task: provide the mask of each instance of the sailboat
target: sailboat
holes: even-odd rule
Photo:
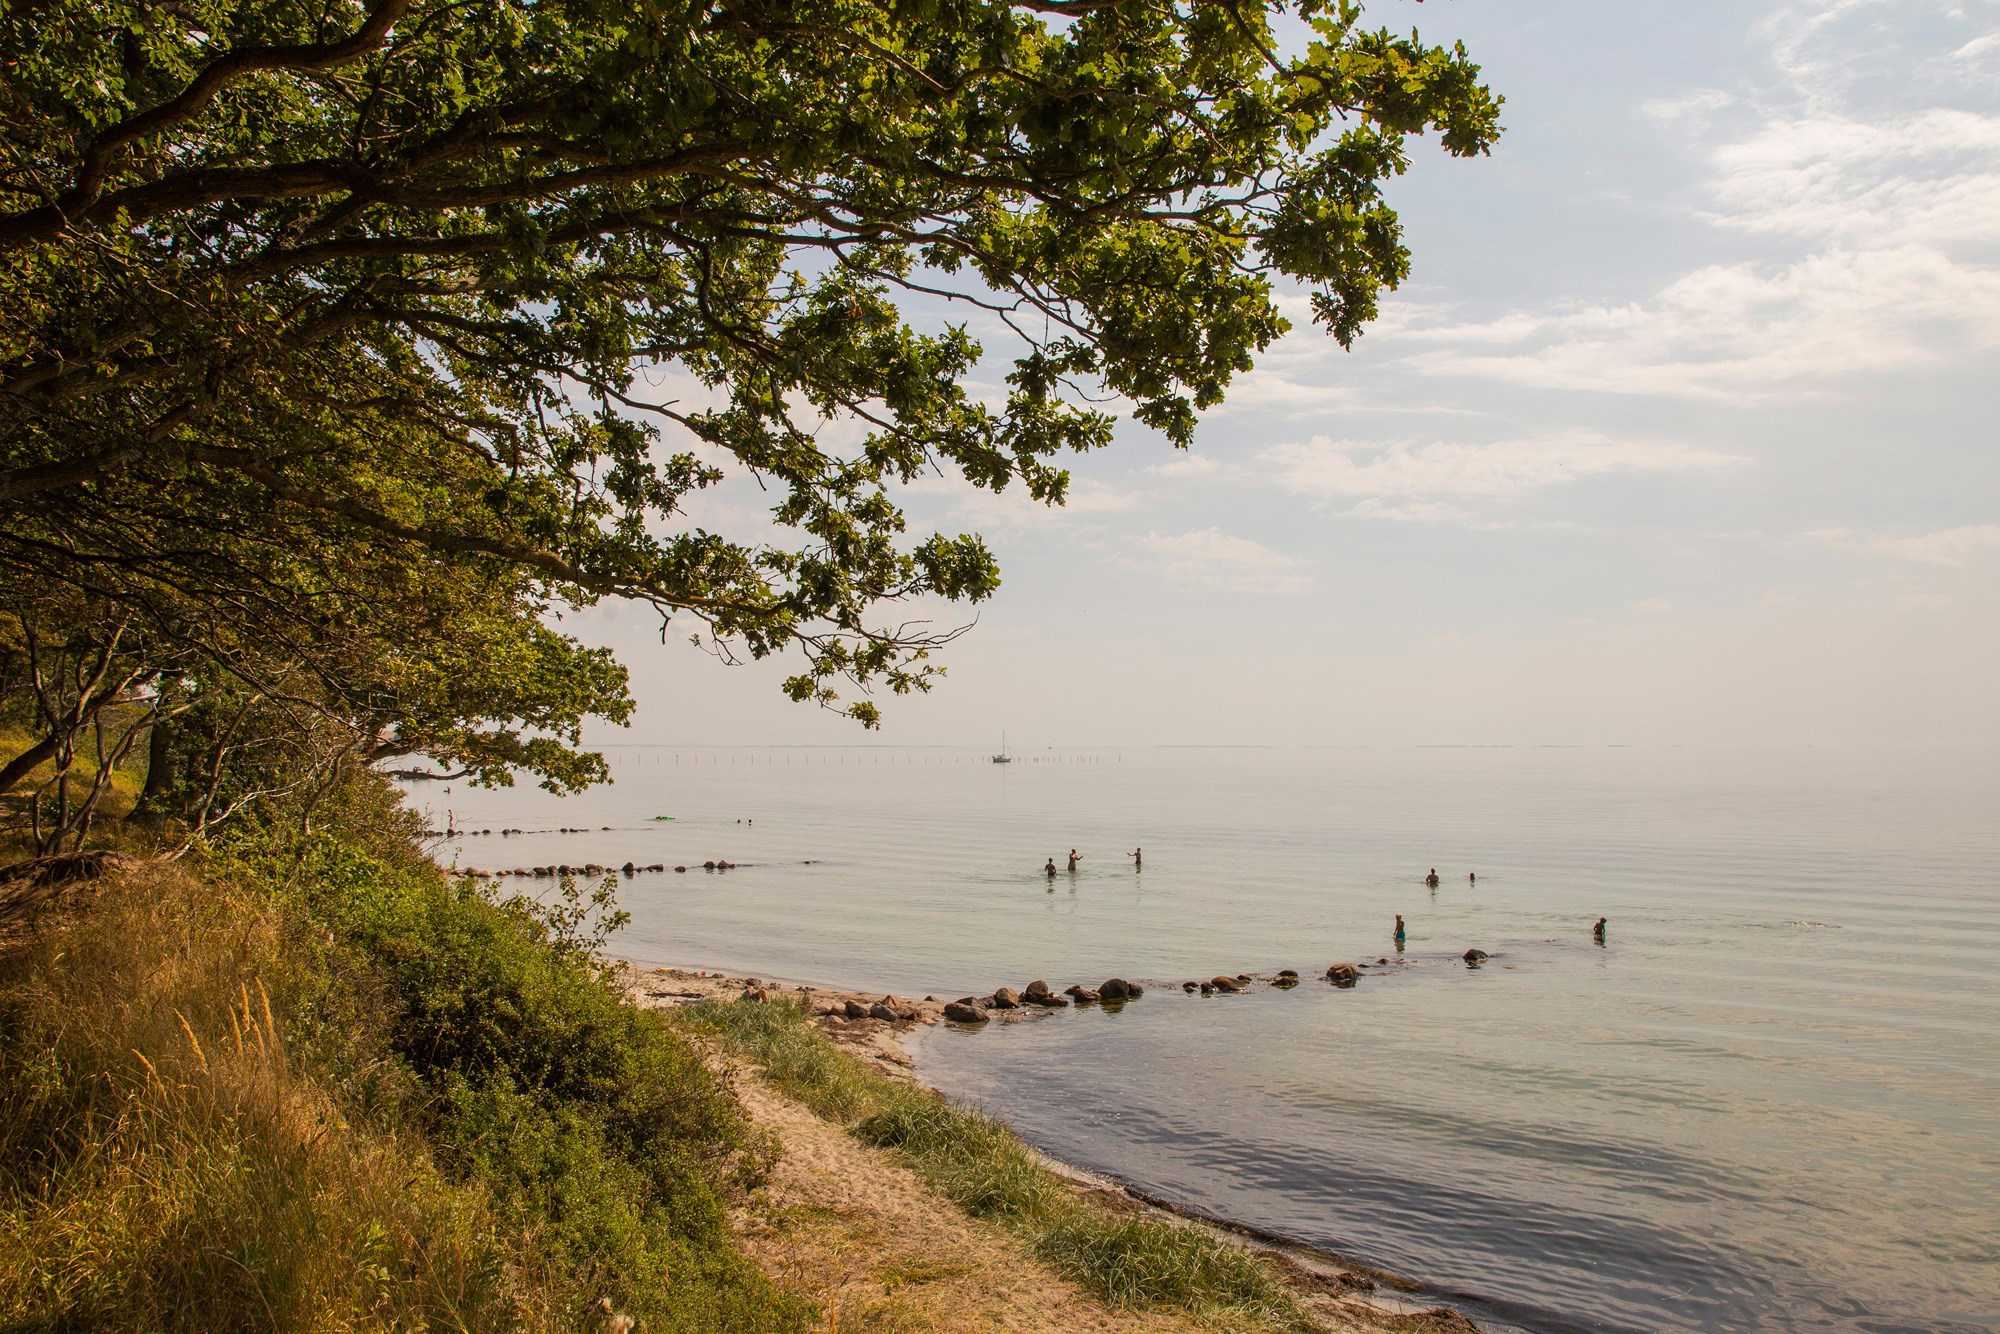
[[[994,764],[1009,764],[1013,762],[1013,758],[1007,752],[1006,735],[1003,730],[1003,738],[1001,750],[990,758]]]

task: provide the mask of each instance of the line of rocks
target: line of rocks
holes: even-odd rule
[[[1047,982],[1041,979],[1030,982],[1018,992],[1004,985],[987,997],[967,996],[945,1004],[943,1014],[946,1019],[966,1024],[983,1024],[990,1020],[989,1012],[1033,1008],[1055,1009],[1098,1004],[1118,1006],[1142,996],[1145,989],[1138,983],[1113,976],[1096,988],[1072,985],[1059,994],[1051,990]]]
[[[991,1011],[1005,1011],[1031,1007],[1062,1008],[1072,1003],[1083,1005],[1106,1003],[1117,1005],[1145,994],[1141,984],[1114,977],[1095,989],[1073,984],[1061,994],[1052,993],[1045,981],[1036,980],[1019,992],[1003,985],[988,997],[965,996],[944,1005],[943,1017],[954,1022],[977,1025],[989,1022]],[[1218,974],[1206,980],[1186,980],[1180,985],[1184,993],[1207,996],[1243,993],[1262,980],[1274,989],[1289,990],[1299,986],[1301,978],[1297,970],[1287,968],[1265,977],[1244,973],[1232,975]],[[1372,966],[1366,962],[1336,961],[1325,968],[1324,979],[1338,989],[1353,988]],[[1489,958],[1486,951],[1469,948],[1462,957],[1468,967],[1477,968]],[[1387,956],[1376,959],[1374,967],[1391,966]]]

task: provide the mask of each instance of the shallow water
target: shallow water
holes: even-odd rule
[[[609,832],[458,838],[442,850],[465,866],[736,860],[736,871],[642,876],[625,883],[627,955],[938,995],[1123,975],[1156,983],[1139,1003],[974,1032],[937,1031],[920,1044],[926,1076],[1002,1115],[1042,1148],[1186,1206],[1416,1276],[1487,1325],[1528,1329],[1950,1330],[2000,1328],[2000,982],[2000,765],[1987,758],[1619,749],[1175,750],[1034,753],[1009,766],[950,749],[614,749],[615,785],[576,799],[417,785],[412,798],[473,828],[614,825]],[[1283,967],[1309,976],[1298,989],[1204,999],[1181,994],[1179,979]],[[1407,952],[1348,991],[1314,980],[1330,960],[1391,958],[1394,913],[1408,919]],[[1046,882],[1042,863],[1081,848],[1080,872]],[[1469,945],[1493,955],[1475,972],[1457,960]],[[1610,918],[1604,947],[1588,931],[1597,915]],[[1142,873],[1122,854],[1143,844]]]

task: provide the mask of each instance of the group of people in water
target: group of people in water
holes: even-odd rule
[[[1077,849],[1072,848],[1067,855],[1067,871],[1072,874],[1076,873],[1082,857]],[[1143,848],[1136,848],[1126,855],[1134,862],[1134,870],[1142,870],[1143,858]],[[1052,856],[1043,867],[1046,878],[1053,880],[1059,874],[1055,860]]]
[[[1393,937],[1396,948],[1401,951],[1406,943],[1406,926],[1402,914],[1395,914]],[[1606,943],[1607,919],[1600,916],[1592,927],[1593,939],[1600,945]],[[1073,847],[1067,855],[1067,871],[1072,874],[1077,873],[1082,854]],[[1425,884],[1434,890],[1442,883],[1437,868],[1431,867],[1425,878]],[[1136,848],[1126,855],[1133,861],[1135,871],[1143,868],[1143,848]],[[1055,859],[1050,857],[1043,868],[1047,879],[1054,880],[1059,873]],[[1477,885],[1477,871],[1469,871],[1467,875],[1468,884]]]

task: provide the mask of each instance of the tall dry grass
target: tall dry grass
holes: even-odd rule
[[[0,962],[0,1324],[28,1328],[222,1329],[493,1328],[512,1325],[519,1313],[505,1280],[509,1262],[480,1189],[443,1180],[421,1141],[403,1131],[356,1127],[291,1052],[271,996],[288,985],[279,917],[271,905],[157,865],[121,878],[85,912],[44,930]]]

